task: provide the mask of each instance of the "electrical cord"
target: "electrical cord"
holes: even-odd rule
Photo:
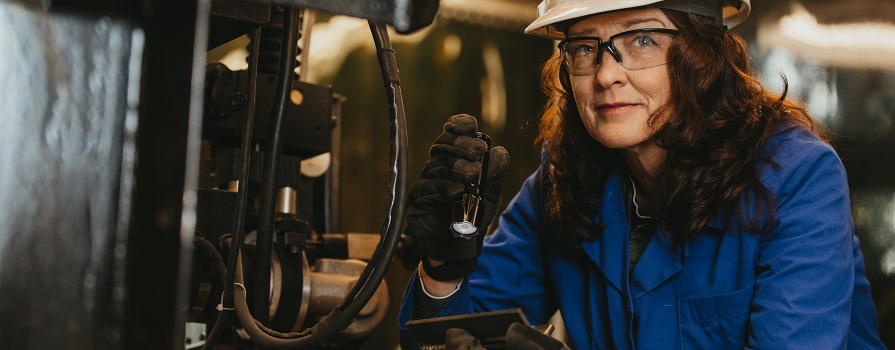
[[[386,26],[370,21],[370,27],[376,48],[389,105],[389,113],[392,117],[391,126],[391,146],[390,155],[391,163],[389,181],[392,190],[389,194],[389,211],[384,220],[380,242],[358,281],[358,286],[363,281],[365,286],[355,295],[351,292],[339,307],[348,315],[352,315],[349,320],[361,310],[372,297],[384,277],[388,267],[395,254],[398,241],[400,237],[406,206],[407,176],[407,133],[403,101],[395,53],[391,46]]]
[[[403,101],[394,50],[391,47],[386,27],[369,22],[377,52],[389,102],[389,112],[400,116],[392,121],[393,132],[404,138],[403,143],[407,145]],[[371,256],[370,263],[362,272],[357,282],[339,308],[348,308],[347,302],[354,299],[368,280],[374,269],[372,262],[378,261],[383,247],[387,248],[386,254],[388,263],[392,260],[401,234],[400,225],[404,218],[403,210],[399,215],[399,225],[392,228],[398,232],[392,232],[385,228],[389,226],[393,219],[391,209],[383,224],[384,228],[380,239],[388,243],[378,245]],[[395,177],[402,173],[406,178],[406,170],[407,166],[405,161],[403,172],[397,171],[394,165],[390,174],[390,183],[394,183]],[[381,281],[387,268],[387,264],[377,269],[378,273],[373,277],[373,281]],[[402,148],[398,145],[394,145],[394,138],[391,158],[397,153],[406,152],[406,147]],[[390,205],[394,204],[396,197],[394,189],[389,198]],[[398,197],[401,202],[397,207],[406,208],[404,196]],[[373,288],[369,296],[362,296],[368,300],[377,289]],[[405,131],[397,130],[393,129],[402,129]],[[406,186],[406,179],[403,180]]]
[[[283,132],[293,78],[297,45],[298,20],[300,9],[292,7],[286,7],[284,12],[282,45],[276,82],[275,98],[268,125],[268,131],[263,158],[263,165],[261,181],[256,248],[255,271],[262,271],[254,275],[254,316],[263,323],[269,322],[270,274],[266,272],[271,270],[271,256],[273,244],[276,190],[281,151],[283,146]]]
[[[226,275],[227,269],[220,254],[217,251],[214,245],[200,235],[195,235],[193,242],[194,247],[202,250],[205,254],[208,261],[213,265],[218,272],[221,283],[226,283]]]
[[[247,100],[246,111],[237,168],[239,172],[237,179],[239,183],[237,194],[237,200],[235,214],[233,220],[233,239],[241,244],[244,240],[244,227],[248,193],[248,177],[255,115],[258,57],[261,29],[257,28],[251,32],[251,41],[252,45],[250,49],[247,76]],[[201,350],[207,350],[212,348],[224,327],[228,324],[230,312],[233,308],[233,292],[236,269],[226,269],[226,274],[222,299],[222,309],[218,314],[211,330]],[[237,262],[238,252],[230,247],[228,254],[227,266],[234,266]]]
[[[391,145],[390,156],[389,195],[388,199],[389,209],[383,223],[380,241],[370,261],[363,271],[357,283],[341,304],[322,320],[314,326],[301,332],[282,333],[271,330],[256,320],[249,310],[246,298],[247,293],[243,284],[241,260],[239,256],[240,244],[235,244],[231,251],[235,250],[238,255],[235,266],[236,274],[235,284],[241,288],[233,288],[234,304],[240,323],[258,346],[279,349],[311,347],[317,345],[348,326],[354,318],[372,297],[378,288],[395,253],[406,209],[407,175],[407,133],[402,96],[395,55],[390,43],[385,25],[370,21],[370,27],[377,49],[377,53],[389,103],[389,112],[391,119],[390,137]],[[288,45],[296,45],[293,41]]]

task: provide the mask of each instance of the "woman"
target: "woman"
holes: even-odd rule
[[[562,40],[558,51],[544,66],[543,81],[549,100],[542,117],[538,141],[545,151],[541,167],[528,179],[500,218],[497,230],[483,241],[456,239],[449,230],[451,204],[478,172],[485,145],[475,139],[476,124],[470,116],[454,116],[432,148],[432,158],[412,189],[407,228],[424,254],[420,270],[409,283],[399,322],[427,317],[516,308],[521,308],[531,324],[544,324],[557,309],[562,313],[573,349],[752,349],[882,349],[862,257],[853,230],[845,172],[841,162],[803,108],[781,96],[765,91],[750,73],[746,45],[726,27],[740,23],[749,12],[749,1],[722,1],[628,1],[570,0],[542,3],[543,14],[525,31]],[[486,224],[493,215],[508,157],[501,147],[491,151],[487,183],[481,205]],[[413,347],[413,337],[405,332],[404,347]]]

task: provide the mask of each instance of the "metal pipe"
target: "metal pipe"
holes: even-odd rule
[[[277,192],[276,205],[276,212],[297,215],[297,191],[289,186],[280,188]]]

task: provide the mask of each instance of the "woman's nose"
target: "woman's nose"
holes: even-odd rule
[[[598,59],[595,75],[596,84],[603,88],[607,89],[616,84],[624,85],[627,79],[627,71],[610,51],[607,49],[602,51],[597,59]]]

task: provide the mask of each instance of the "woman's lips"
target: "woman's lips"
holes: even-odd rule
[[[622,113],[627,111],[637,106],[636,104],[618,103],[614,104],[603,104],[597,106],[597,112],[604,114],[613,114]]]

